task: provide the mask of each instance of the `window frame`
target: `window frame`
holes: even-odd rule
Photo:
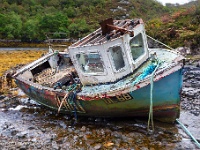
[[[125,55],[123,49],[122,45],[114,45],[110,47],[109,47],[107,51],[109,52],[109,54],[110,58],[109,58],[111,61],[111,65],[115,73],[116,73],[120,72],[124,70],[125,67],[126,69],[126,62],[124,56]],[[121,52],[122,56],[121,54],[123,60],[124,66],[117,70],[116,68],[115,61],[114,60],[111,52],[113,47],[120,47],[121,49],[120,48]]]
[[[129,45],[130,49],[131,57],[133,61],[137,61],[139,59],[144,55],[145,55],[146,52],[145,51],[144,38],[142,33],[140,33],[138,34],[129,40]],[[131,44],[130,44],[132,40],[133,40],[139,36],[141,36],[141,40],[140,38],[141,44],[143,46],[138,46],[138,48],[141,47],[142,48],[142,52],[138,57],[134,59],[132,51]]]
[[[76,53],[75,54],[75,59],[77,63],[78,68],[80,69],[82,74],[87,75],[105,75],[106,73],[106,69],[104,63],[103,58],[100,53],[100,52],[96,50],[97,51],[92,50],[94,51],[85,51],[87,52],[84,51]],[[100,60],[100,61],[102,65],[103,71],[101,72],[86,72],[84,71],[82,66],[81,66],[80,62],[77,57],[78,54],[88,55],[92,53],[94,54],[98,54],[100,57],[99,56]]]

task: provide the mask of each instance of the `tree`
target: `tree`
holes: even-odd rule
[[[67,15],[69,18],[74,18],[76,16],[75,9],[72,7],[67,7],[69,8],[64,8],[63,10]]]
[[[5,15],[1,14],[0,17],[1,17],[0,19],[2,24],[1,25],[0,29],[1,33],[1,37],[7,39],[12,39],[19,38],[21,37],[22,21],[20,17],[20,16],[13,12],[11,12]]]
[[[68,18],[67,16],[62,14],[62,13],[58,12],[60,13],[52,14],[45,15],[40,21],[39,24],[39,29],[41,33],[41,34],[46,35],[48,33],[53,33],[51,34],[58,32],[56,33],[61,32],[68,33],[68,31],[67,27],[69,23]]]
[[[22,40],[23,41],[30,41],[34,39],[39,39],[40,36],[39,35],[38,30],[39,32],[38,27],[38,20],[36,19],[31,19],[27,20],[24,24],[23,29],[22,35],[23,33]]]
[[[68,28],[69,28],[71,38],[72,37],[80,38],[82,37],[86,34],[87,34],[90,29],[90,28],[86,22],[86,20],[84,19],[78,19],[76,20],[70,24]]]

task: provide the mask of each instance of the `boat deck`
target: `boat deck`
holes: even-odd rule
[[[72,66],[71,68],[55,69],[53,69],[49,68],[44,70],[40,73],[36,75],[35,76],[34,78],[35,82],[44,86],[52,87],[59,82],[62,84],[66,83],[66,82],[70,81],[70,76],[73,71],[74,73],[74,69]]]

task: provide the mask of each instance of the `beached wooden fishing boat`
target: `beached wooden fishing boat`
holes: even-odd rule
[[[182,78],[183,58],[178,52],[162,48],[152,49],[148,48],[147,37],[142,19],[128,20],[118,20],[108,19],[100,23],[101,27],[92,33],[68,47],[66,51],[60,52],[50,47],[49,53],[18,70],[14,76],[17,84],[29,97],[41,104],[63,113],[70,113],[84,116],[107,117],[142,117],[148,116],[150,111],[156,119],[167,122],[174,122],[179,116],[180,92],[182,84]]]

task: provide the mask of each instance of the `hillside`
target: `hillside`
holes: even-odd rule
[[[32,40],[42,40],[46,38],[45,35],[49,33],[53,33],[55,38],[59,36],[58,32],[59,33],[64,33],[63,37],[64,36],[78,38],[83,36],[98,27],[100,21],[108,18],[113,17],[114,19],[142,17],[144,20],[148,20],[158,16],[158,14],[162,14],[170,11],[154,0],[142,1],[144,0],[77,0],[23,0],[5,0],[1,3],[0,14],[0,39],[21,39],[25,41]]]
[[[147,32],[147,33],[155,38],[160,40],[165,43],[175,48],[181,46],[183,46],[191,48],[192,52],[195,53],[200,53],[200,0],[197,0],[199,1],[189,3],[185,5],[176,7],[174,12],[169,14],[166,14],[159,18],[155,18],[148,21],[146,26]]]
[[[199,7],[200,0],[183,5],[176,5],[168,4],[165,6],[155,0],[149,0],[147,1],[141,0],[71,0],[4,0],[1,2],[0,13],[0,39],[7,40],[17,40],[24,42],[31,42],[38,43],[44,40],[49,36],[53,38],[72,38],[76,39],[80,38],[99,27],[99,23],[100,21],[111,17],[115,19],[132,18],[142,18],[146,23],[147,33],[156,38],[160,39],[164,42],[173,46],[188,46],[195,48],[199,46],[198,37],[199,39]]]

